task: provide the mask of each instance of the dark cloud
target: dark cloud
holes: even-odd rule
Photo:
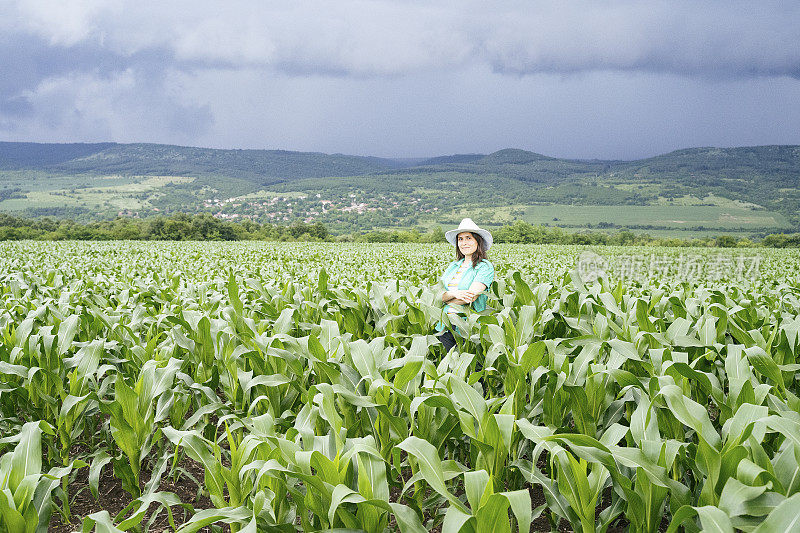
[[[131,142],[146,140],[190,144],[198,137],[208,132],[213,126],[213,115],[208,105],[187,101],[183,94],[185,90],[170,72],[156,72],[129,68],[118,72],[83,72],[48,78],[37,85],[34,90],[25,91],[21,97],[6,98],[0,109],[3,128],[17,136],[33,140],[82,141],[113,141]]]
[[[574,3],[543,16],[507,14],[503,31],[492,31],[484,45],[487,61],[500,73],[527,74],[540,72],[571,73],[596,70],[640,72],[657,72],[695,77],[716,78],[800,76],[800,4],[785,2],[676,2],[592,3],[575,10]]]
[[[632,103],[623,83],[661,95],[646,105],[689,98],[706,102],[696,110],[700,121],[718,99],[748,112],[748,116],[769,115],[774,106],[790,105],[797,92],[795,83],[800,77],[800,3],[793,1],[615,1],[513,0],[497,2],[446,0],[436,2],[375,0],[310,0],[287,3],[184,1],[161,3],[128,0],[54,3],[19,0],[0,3],[0,135],[31,139],[145,141],[314,149],[390,155],[396,145],[407,155],[435,155],[444,150],[479,151],[513,145],[535,149],[540,130],[556,131],[561,146],[591,146],[579,154],[605,156],[593,150],[623,151],[626,141],[646,151],[639,131],[621,135],[610,148],[607,135],[575,134],[563,125],[593,123],[598,130],[636,122],[632,110],[659,124],[665,115]],[[664,123],[662,146],[681,146],[714,139],[713,131],[694,141]],[[733,135],[723,119],[703,123],[719,125],[719,142],[751,138]],[[417,132],[418,142],[409,142],[390,128],[393,122]],[[551,102],[559,114],[526,99],[526,89]],[[797,141],[798,124],[783,123],[786,142]],[[617,116],[582,103],[595,101],[616,110]],[[737,129],[759,131],[758,125],[736,124]],[[564,90],[576,91],[571,101],[561,99]],[[760,92],[779,87],[762,102]]]
[[[79,72],[92,72],[99,76],[110,76],[135,66],[140,72],[161,73],[174,63],[171,50],[160,48],[150,48],[136,51],[129,54],[123,54],[94,42],[80,42],[69,46],[53,45],[40,36],[23,33],[11,34],[0,34],[0,56],[3,60],[0,64],[0,94],[13,95],[27,89],[33,89],[41,82],[46,79]]]
[[[91,65],[101,71],[156,60],[171,68],[265,68],[300,76],[309,74],[360,77],[405,75],[427,70],[457,69],[467,65],[488,64],[498,73],[523,74],[544,72],[565,74],[597,70],[661,72],[691,76],[800,76],[800,4],[793,1],[631,1],[603,2],[590,1],[438,2],[416,2],[345,0],[334,3],[317,0],[280,5],[263,3],[174,2],[162,4],[96,2],[88,8],[69,4],[71,25],[62,23],[66,15],[23,2],[18,5],[19,25],[7,27],[0,48],[17,54],[7,69],[21,74],[20,83],[49,73],[54,75]]]
[[[64,122],[64,117],[70,115],[77,117],[84,115],[69,98],[76,91],[62,90],[60,102],[51,98],[47,107],[37,109],[37,92],[66,79],[90,79],[96,82],[109,81],[130,69],[135,69],[138,89],[146,92],[148,88],[158,90],[163,89],[165,72],[169,64],[170,50],[141,50],[127,56],[103,47],[95,42],[80,42],[66,46],[52,45],[40,36],[29,34],[7,34],[0,35],[0,57],[4,58],[0,66],[0,115],[4,116],[7,123],[38,118],[51,127]],[[180,105],[166,107],[172,112],[186,107]],[[197,111],[186,109],[187,116]]]

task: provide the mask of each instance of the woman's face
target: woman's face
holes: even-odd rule
[[[463,232],[458,234],[457,238],[457,242],[459,249],[463,255],[467,256],[471,255],[476,252],[478,244],[475,238],[472,233],[468,232]]]

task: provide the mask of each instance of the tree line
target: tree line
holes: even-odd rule
[[[329,230],[322,224],[294,223],[286,226],[256,223],[249,220],[237,221],[222,220],[209,214],[188,215],[183,213],[142,219],[126,217],[119,217],[112,220],[82,223],[67,219],[58,220],[50,218],[35,219],[16,217],[0,213],[0,240],[161,240],[180,241],[185,240],[208,241],[259,240],[286,241],[317,241],[330,240]]]
[[[512,224],[507,224],[492,230],[494,242],[501,243],[530,244],[612,245],[623,246],[644,245],[682,247],[694,246],[727,248],[760,246],[777,248],[800,247],[800,233],[786,234],[771,234],[758,241],[754,241],[746,237],[739,237],[727,235],[711,236],[700,238],[669,238],[655,237],[645,233],[634,233],[626,229],[613,233],[594,231],[569,232],[559,227],[532,225],[523,221],[517,221]],[[444,242],[444,232],[438,227],[431,232],[421,233],[417,231],[376,231],[342,236],[337,239],[360,242]]]
[[[17,217],[0,212],[0,240],[164,240],[227,241],[250,240],[281,241],[304,241],[437,243],[445,241],[444,231],[438,226],[427,232],[416,230],[379,230],[334,236],[325,225],[319,222],[311,224],[298,222],[287,225],[254,222],[246,219],[241,221],[223,220],[206,213],[193,215],[181,213],[144,219],[119,217],[112,220],[81,223],[68,219],[41,218],[37,219]],[[568,232],[558,227],[535,226],[523,221],[517,221],[493,230],[494,241],[500,243],[537,244],[694,246],[715,247],[746,247],[757,246],[777,248],[800,247],[800,233],[782,234],[769,234],[759,241],[727,235],[699,238],[660,238],[623,229],[615,233],[607,233],[596,231]]]

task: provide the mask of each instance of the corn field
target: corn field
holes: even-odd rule
[[[602,268],[589,278],[577,266],[585,251],[578,247],[496,245],[490,254],[497,273],[487,311],[448,319],[438,300],[436,281],[453,254],[450,246],[280,243],[21,243],[0,243],[0,532],[85,531],[219,531],[242,532],[345,531],[386,532],[660,531],[771,532],[800,531],[800,281],[800,253],[792,250],[600,249]],[[120,511],[97,507],[101,483],[115,483],[128,499]],[[446,355],[433,332],[439,320],[461,332],[456,349]],[[170,489],[191,486],[192,498]],[[635,276],[632,260],[645,264]]]

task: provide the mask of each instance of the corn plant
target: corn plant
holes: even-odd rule
[[[444,314],[437,278],[453,249],[443,245],[319,243],[8,243],[0,243],[0,475],[0,531],[46,531],[54,509],[65,523],[72,520],[75,498],[99,497],[101,479],[130,491],[133,503],[113,517],[106,509],[82,517],[84,531],[147,531],[164,512],[172,529],[186,533],[227,523],[232,531],[360,530],[365,531],[528,531],[533,523],[545,529],[568,526],[575,531],[787,531],[800,524],[800,389],[796,378],[800,365],[800,255],[790,250],[603,248],[608,270],[596,279],[583,279],[574,262],[584,248],[561,246],[493,246],[496,280],[488,290],[487,311]],[[632,254],[685,265],[688,253],[702,262],[733,265],[707,276],[654,268],[639,276],[621,275]],[[742,254],[761,254],[761,274],[735,277]],[[457,348],[445,354],[434,334],[440,324],[457,334]],[[74,493],[75,470],[87,464],[89,492]],[[204,499],[183,501],[165,483],[183,484]],[[541,491],[546,503],[533,510],[530,494]],[[203,474],[195,477],[192,462],[201,465]]]
[[[166,366],[160,368],[155,360],[148,361],[142,369],[139,378],[131,388],[119,374],[114,384],[114,401],[101,404],[101,409],[109,415],[112,438],[125,457],[115,458],[115,471],[120,476],[124,488],[136,498],[141,494],[140,477],[142,462],[158,438],[160,433],[157,424],[169,414],[163,410],[156,410],[155,401],[171,387],[176,373],[180,367],[181,361],[170,358]]]
[[[18,435],[10,440],[18,442],[13,450],[0,456],[0,530],[9,533],[26,533],[47,531],[50,517],[53,509],[52,492],[64,478],[68,476],[74,467],[82,467],[84,463],[77,461],[65,467],[54,468],[45,474],[42,470],[42,447],[41,443],[43,431],[52,433],[54,429],[44,422],[29,422],[24,425]]]

